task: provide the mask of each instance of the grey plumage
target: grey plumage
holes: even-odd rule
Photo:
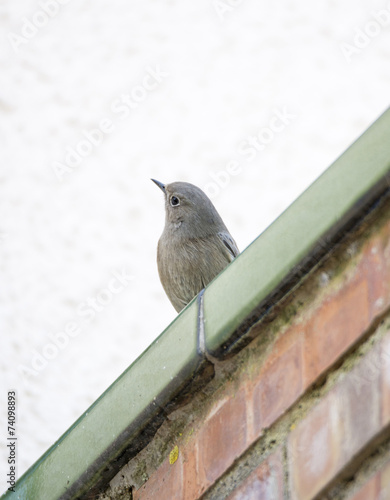
[[[183,308],[239,254],[237,246],[211,201],[203,191],[194,185],[184,182],[176,182],[165,185],[158,181],[151,179],[163,190],[165,197],[165,227],[158,243],[157,256],[158,271],[162,285],[173,306],[178,312]]]

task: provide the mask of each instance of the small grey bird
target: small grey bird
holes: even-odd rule
[[[163,192],[165,196],[165,226],[158,243],[157,256],[158,271],[162,285],[168,297],[175,309],[179,312],[237,256],[239,251],[235,242],[211,201],[201,189],[189,183],[183,182],[176,182],[166,185],[156,180],[152,179]]]

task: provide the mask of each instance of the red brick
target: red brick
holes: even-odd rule
[[[243,482],[228,498],[228,500],[283,500],[284,496],[284,476],[282,450],[280,449],[271,455],[252,472]]]
[[[271,354],[264,364],[257,378],[254,383],[253,396],[253,403],[254,437],[258,437],[264,428],[268,427],[274,423],[299,397],[303,393],[302,374],[303,355],[302,352],[302,326],[293,326],[274,344]]]
[[[245,392],[243,389],[234,396],[230,396],[216,404],[208,417],[198,435],[198,474],[202,475],[206,478],[203,487],[210,485],[227,470],[234,460],[244,452],[246,448],[247,439],[246,424],[246,403]]]
[[[384,426],[390,423],[390,335],[389,333],[383,341],[381,348],[382,348],[380,362],[381,360],[382,374],[382,388],[381,386],[382,394],[382,422]]]
[[[383,274],[382,278],[383,282],[386,287],[385,303],[382,308],[386,309],[390,303],[390,222],[388,222],[381,232],[379,236],[381,237],[381,252],[383,260]]]
[[[311,498],[320,492],[323,487],[358,453],[382,429],[381,418],[381,371],[377,363],[381,345],[373,348],[347,375],[340,377],[339,381],[332,389],[305,418],[291,434],[289,440],[289,465],[293,498],[303,500]]]
[[[204,474],[199,474],[198,467],[198,449],[196,435],[194,437],[184,448],[181,455],[183,464],[183,500],[192,500],[199,497],[201,493],[206,489],[207,482]]]
[[[336,294],[328,298],[314,313],[312,319],[306,328],[304,350],[304,385],[308,386],[322,373],[328,369],[364,332],[369,325],[370,314],[369,309],[367,281],[362,278],[357,280],[353,280]]]
[[[374,347],[341,381],[332,392],[338,398],[339,406],[339,417],[344,428],[342,436],[342,449],[343,465],[352,459],[381,429],[381,392],[380,388],[381,380],[381,371],[378,362],[381,345]]]
[[[390,221],[381,228],[381,229],[371,236],[369,241],[365,244],[362,250],[362,259],[359,264],[356,272],[365,276],[367,280],[369,294],[371,318],[383,313],[390,306]]]
[[[164,492],[164,498],[168,498],[174,500],[181,500],[183,497],[182,462],[179,458],[175,463],[171,465],[168,458],[163,463],[140,489],[133,493],[134,500],[154,500],[161,497],[162,492]]]
[[[327,395],[291,433],[288,442],[288,460],[291,494],[292,498],[299,500],[307,500],[313,498],[327,483],[335,474],[342,460],[340,443],[343,435],[342,423],[339,418],[337,400],[332,393]]]
[[[382,313],[388,306],[389,289],[387,281],[385,278],[385,271],[386,267],[384,253],[383,234],[376,234],[367,242],[362,251],[362,258],[356,270],[357,275],[364,275],[367,281],[368,287],[368,292],[370,308],[370,318],[372,319]]]
[[[380,490],[380,499],[390,499],[390,458],[389,456],[389,461],[381,471],[379,490]]]
[[[390,499],[390,462],[389,462],[379,470],[371,477],[367,481],[357,492],[348,497],[348,500],[385,500]]]
[[[372,478],[358,491],[350,497],[348,497],[348,500],[379,500],[380,497],[378,496],[379,492],[379,486],[380,474],[377,474]]]

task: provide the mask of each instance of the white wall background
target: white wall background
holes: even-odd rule
[[[0,4],[1,41],[0,66],[1,153],[0,172],[0,250],[1,288],[0,492],[6,489],[6,403],[8,390],[17,390],[18,477],[23,473],[89,406],[176,316],[161,288],[155,262],[156,245],[164,223],[162,194],[149,177],[166,182],[185,180],[206,188],[242,250],[262,231],[388,107],[390,83],[390,2],[375,0],[305,0],[270,2],[251,0],[189,1],[125,0],[2,0]],[[52,166],[65,161],[69,148],[78,149],[85,157],[59,180]],[[113,284],[113,271],[134,277],[122,290],[111,297],[102,290]],[[242,154],[249,137],[260,133],[264,148],[254,154]],[[95,145],[87,145],[83,134],[100,126],[102,121],[108,132],[95,135]],[[164,73],[151,91],[139,87],[154,83],[146,75],[153,69]],[[233,160],[240,172],[227,178],[227,167]],[[219,188],[211,176],[223,171],[224,186]],[[125,94],[129,94],[131,109],[119,103]],[[283,111],[288,114],[284,125],[274,117]],[[53,335],[64,345],[53,349]],[[263,131],[272,124],[278,132]],[[98,300],[95,311],[89,298]],[[77,337],[68,336],[77,327]],[[35,375],[26,373],[35,366]]]

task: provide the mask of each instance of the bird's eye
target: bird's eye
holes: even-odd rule
[[[170,203],[172,207],[180,205],[180,201],[178,197],[174,196],[173,195],[170,199]]]

